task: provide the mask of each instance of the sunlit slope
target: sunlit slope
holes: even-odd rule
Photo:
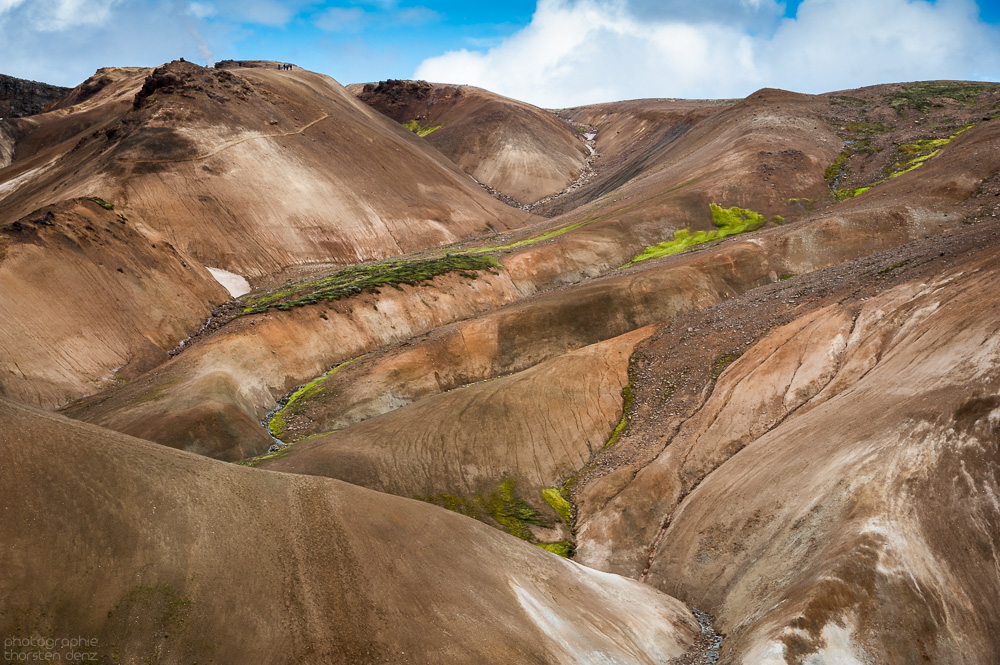
[[[291,265],[315,262],[344,263],[389,256],[490,231],[523,225],[527,216],[497,202],[431,147],[353,98],[331,78],[302,70],[284,71],[269,68],[209,69],[176,60],[155,70],[127,71],[81,104],[35,117],[22,140],[26,153],[0,174],[0,182],[21,178],[0,200],[0,216],[13,219],[60,197],[97,195],[117,205],[127,214],[203,262],[258,279]],[[77,117],[82,112],[95,122],[81,124]]]
[[[573,663],[594,659],[610,663],[661,663],[681,654],[698,628],[683,604],[631,580],[586,569],[471,520],[427,504],[384,495],[334,481],[253,470],[205,459],[0,400],[0,443],[6,463],[0,469],[3,487],[19,489],[6,498],[0,521],[3,606],[0,627],[7,636],[80,635],[96,638],[100,660],[173,662],[392,662]]]
[[[390,81],[375,84],[353,85],[348,88],[370,106],[422,136],[467,173],[520,204],[529,204],[562,191],[583,172],[588,151],[583,140],[583,128],[560,119],[551,112],[471,86],[436,84],[419,81]]]

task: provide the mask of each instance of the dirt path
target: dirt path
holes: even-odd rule
[[[323,113],[322,116],[308,123],[297,130],[285,132],[279,132],[268,134],[258,134],[248,135],[225,143],[210,152],[186,158],[172,159],[156,159],[134,160],[138,163],[177,163],[203,160],[236,146],[247,141],[265,138],[282,137],[294,135],[302,133],[319,122],[328,118],[329,113]]]

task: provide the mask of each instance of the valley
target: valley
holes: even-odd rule
[[[265,61],[221,62],[214,69],[176,60],[157,68],[105,68],[37,113],[0,121],[0,438],[4,497],[0,520],[0,632],[16,637],[94,635],[102,662],[545,663],[986,663],[1000,660],[996,615],[1000,464],[1000,84],[945,81],[887,84],[814,96],[767,88],[739,100],[641,99],[548,111],[471,86],[394,80],[344,86],[324,75]]]

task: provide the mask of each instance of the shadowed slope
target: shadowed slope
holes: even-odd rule
[[[220,662],[417,663],[661,663],[682,653],[698,626],[680,603],[636,582],[586,569],[446,510],[328,480],[264,472],[216,462],[0,401],[0,447],[6,463],[0,467],[0,483],[6,493],[0,519],[0,596],[0,629],[6,637],[83,636],[97,639],[99,659],[131,662],[151,658],[161,663]]]
[[[377,84],[353,85],[349,88],[364,102],[392,119],[413,129],[465,171],[483,183],[523,204],[528,204],[560,192],[581,173],[588,152],[577,130],[571,125],[554,117],[551,112],[474,87],[427,83],[423,81],[400,81],[388,80]]]
[[[68,88],[22,79],[0,74],[0,118],[21,117],[38,113],[47,105],[61,98],[69,92]]]

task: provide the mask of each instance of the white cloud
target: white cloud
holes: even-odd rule
[[[0,16],[4,13],[17,7],[25,2],[25,0],[0,0]]]
[[[23,6],[28,20],[33,28],[41,32],[57,32],[72,27],[83,27],[101,24],[107,21],[113,7],[121,2],[121,0],[33,0]],[[0,0],[0,2],[6,1],[9,9],[15,9],[23,4],[16,0],[12,3],[8,0]]]
[[[779,19],[780,5],[771,0],[704,0],[700,3],[654,2],[650,0],[540,0],[530,24],[495,47],[484,51],[456,50],[424,61],[413,76],[434,81],[472,84],[539,105],[553,107],[640,97],[742,97],[761,87],[780,87],[805,92],[820,92],[875,83],[940,78],[1000,78],[1000,32],[979,22],[973,0],[803,0],[794,19]]]
[[[345,8],[335,7],[326,10],[314,19],[314,24],[322,30],[330,32],[355,32],[361,29],[366,22],[367,18],[366,12],[359,7]]]
[[[132,66],[155,66],[183,56],[192,61],[210,61],[213,49],[226,54],[229,50],[231,28],[199,20],[188,13],[189,2],[185,0],[99,2],[80,0],[74,3],[45,0],[32,0],[0,16],[0,71],[9,75],[66,86],[74,86],[91,76],[98,67]]]
[[[188,6],[188,13],[196,18],[200,19],[209,18],[213,16],[217,13],[215,7],[211,3],[190,2]]]

